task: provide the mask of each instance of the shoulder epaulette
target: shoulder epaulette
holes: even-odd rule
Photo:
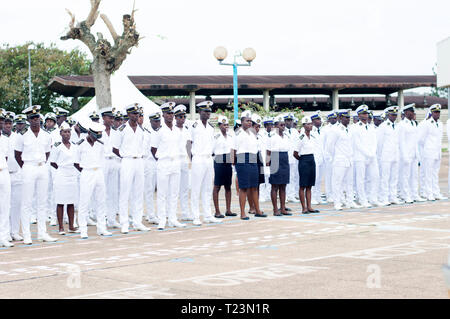
[[[54,145],[54,147],[57,147],[63,143],[61,142],[56,142]]]
[[[299,137],[301,141],[305,136],[306,135],[302,133]]]
[[[73,144],[80,146],[78,145],[80,145],[86,140],[82,139],[81,140]]]
[[[122,125],[122,126],[117,129],[122,132],[125,128],[126,126],[126,124]]]
[[[235,133],[236,137],[237,136],[241,133],[242,130],[239,128]]]
[[[196,128],[198,124],[198,122],[196,122],[191,126],[194,128]]]
[[[218,139],[220,137],[220,133],[218,134],[217,134],[213,137],[216,139]]]
[[[111,127],[114,131],[117,131],[117,128]]]
[[[189,129],[188,125],[185,125],[185,127],[188,131]]]
[[[25,127],[20,131],[18,132],[19,134],[23,135],[29,130],[27,129],[29,128]]]
[[[103,145],[105,144],[100,140],[98,138],[97,141],[98,142]]]
[[[209,122],[208,123],[213,129],[214,127],[214,125]]]
[[[151,134],[151,132],[146,128],[144,128],[144,132],[145,131]]]
[[[137,126],[140,127],[142,131],[145,131],[145,129],[140,125]]]

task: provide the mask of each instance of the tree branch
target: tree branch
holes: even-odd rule
[[[114,27],[109,19],[105,14],[101,14],[100,16],[109,30],[114,41],[115,43],[119,37]]]
[[[99,15],[99,11],[98,11],[101,1],[102,0],[91,0],[91,10],[86,20],[86,24],[90,29],[95,23],[95,22]]]

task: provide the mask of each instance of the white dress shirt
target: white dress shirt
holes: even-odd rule
[[[267,150],[271,152],[289,152],[291,149],[291,141],[288,135],[284,132],[283,133],[283,137],[281,137],[279,133],[276,131],[272,131],[272,132],[267,140]]]
[[[9,141],[7,137],[3,135],[0,134],[0,170],[4,170],[8,168],[7,162],[6,158],[9,157],[10,152]]]
[[[74,165],[77,159],[77,144],[71,144],[69,149],[62,143],[52,148],[49,160],[50,163],[56,163],[58,166],[58,174],[62,174],[64,176],[77,176],[77,171]]]
[[[293,156],[293,153],[296,147],[297,142],[299,135],[300,134],[296,128],[292,128],[290,129],[286,128],[285,131],[288,136],[289,136],[291,143],[291,148],[289,152],[289,163],[291,164],[295,163],[295,159],[296,160]]]
[[[236,150],[236,154],[243,154],[248,153],[257,155],[258,151],[257,138],[255,134],[252,130],[253,129],[247,129],[247,131],[246,131],[241,128],[236,132],[234,139],[233,146],[234,144],[233,149]]]
[[[155,156],[160,161],[164,161],[179,162],[180,147],[180,143],[181,133],[179,129],[174,126],[170,129],[167,125],[163,123],[160,129],[151,136],[151,147],[157,149]]]
[[[201,120],[196,120],[189,129],[190,131],[190,141],[192,141],[192,147],[191,151],[193,156],[197,156],[210,157],[212,158],[214,143],[214,129],[212,125],[208,122],[204,125]]]
[[[135,130],[131,127],[129,122],[128,122],[118,129],[116,138],[113,142],[114,147],[120,151],[120,155],[124,158],[142,158],[144,154],[143,146],[144,144],[144,134],[145,130],[140,126],[138,124]]]
[[[85,139],[81,144],[77,145],[77,151],[75,161],[75,163],[79,163],[80,167],[84,169],[98,169],[104,167],[105,158],[104,155],[104,145],[96,141],[93,146]]]
[[[397,162],[399,159],[399,153],[400,145],[399,147],[398,124],[394,123],[388,119],[381,124],[376,131],[377,133],[377,151],[380,161],[389,162]]]
[[[9,150],[7,163],[9,172],[14,173],[15,173],[21,170],[21,169],[15,158],[15,154],[14,150],[17,136],[17,133],[13,132],[10,133],[12,134],[8,137],[9,145]]]
[[[298,156],[306,155],[315,154],[317,147],[317,136],[310,132],[310,137],[307,136],[306,133],[302,132],[299,137],[297,141],[297,145],[295,150],[300,155]]]
[[[375,158],[377,154],[377,137],[375,128],[369,124],[365,124],[361,121],[352,127],[352,135],[354,155],[353,161],[366,161],[364,160]]]
[[[327,140],[327,144],[326,148],[331,155],[333,159],[333,165],[336,166],[346,167],[350,167],[353,161],[353,147],[351,133],[348,127],[346,127],[340,123],[338,123],[332,127],[328,133]]]
[[[114,144],[114,140],[115,142],[118,138],[118,132],[112,128],[110,130],[110,134],[108,135],[105,130],[102,134],[102,136],[101,140],[104,144],[104,150],[105,158],[119,158],[113,152]]]
[[[400,153],[400,157],[403,161],[410,162],[413,160],[418,160],[419,158],[418,151],[418,147],[419,131],[417,123],[414,121],[406,118],[399,123],[399,139]]]
[[[21,152],[22,152],[22,159],[24,163],[45,163],[47,159],[46,158],[46,153],[49,153],[51,149],[51,138],[49,133],[41,129],[40,129],[37,137],[29,128],[23,135],[19,133],[16,139],[15,150]]]
[[[443,123],[439,120],[435,121],[432,117],[424,122],[419,132],[419,140],[423,147],[423,153],[421,157],[431,159],[441,159],[442,148],[443,128]]]
[[[174,126],[175,130],[179,133],[179,139],[178,137],[179,147],[178,158],[180,162],[184,164],[189,163],[189,159],[187,149],[187,144],[190,139],[190,133],[189,129],[187,125],[183,125],[181,129],[180,127]]]

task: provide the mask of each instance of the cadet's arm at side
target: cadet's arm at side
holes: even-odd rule
[[[15,151],[15,158],[18,164],[21,168],[23,167],[22,154],[23,153],[16,150]]]

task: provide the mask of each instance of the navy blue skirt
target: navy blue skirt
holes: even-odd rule
[[[232,167],[230,154],[225,154],[221,155],[217,155],[215,158],[214,165],[214,185],[217,186],[230,186],[232,183]]]
[[[298,166],[299,173],[300,187],[310,187],[315,186],[316,174],[316,166],[313,154],[309,154],[307,155],[301,155],[300,158]]]
[[[270,172],[269,183],[273,185],[284,185],[289,184],[290,180],[290,170],[288,152],[272,152],[271,155]]]
[[[235,167],[238,179],[239,187],[241,189],[257,188],[259,185],[259,173],[257,161],[257,154],[244,153],[246,154],[237,154],[236,163]]]

